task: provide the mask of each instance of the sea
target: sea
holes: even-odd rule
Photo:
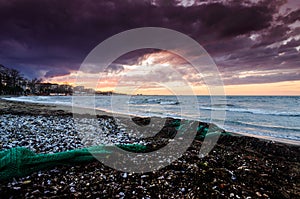
[[[106,96],[99,95],[95,96],[27,96],[4,98],[8,100],[46,104],[57,104],[71,106],[79,106],[98,109],[104,111],[134,115],[139,116],[144,116],[171,117],[185,119],[191,119],[206,122],[211,122],[216,124],[227,131],[239,133],[257,137],[264,137],[268,139],[278,139],[296,141],[300,141],[300,96],[228,96],[224,97],[204,96],[150,96],[142,95],[136,96],[118,95]]]

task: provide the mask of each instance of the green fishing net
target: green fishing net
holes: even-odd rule
[[[229,132],[225,131],[222,129],[215,125],[210,126],[209,124],[205,123],[201,124],[199,124],[197,128],[196,139],[202,139],[206,137],[216,136],[225,135],[231,135]],[[174,128],[179,132],[184,132],[186,127],[186,123],[179,120],[175,120],[170,126],[176,127]],[[187,122],[188,124],[188,121]]]
[[[96,146],[88,148],[72,150],[69,151],[50,154],[37,154],[26,148],[22,147],[18,147],[2,151],[0,151],[0,180],[4,180],[9,179],[13,177],[20,177],[28,175],[33,172],[59,165],[72,165],[78,163],[89,162],[95,160],[94,156],[106,158],[104,157],[109,154],[113,151],[112,146],[104,146]],[[146,151],[146,146],[142,145],[130,144],[122,145],[115,145],[120,148],[128,151],[141,152]]]
[[[22,147],[18,147],[2,151],[0,151],[0,180],[6,180],[15,177],[20,177],[25,176],[37,171],[49,168],[60,165],[72,165],[77,163],[81,163],[88,162],[95,160],[95,155],[98,158],[104,158],[108,155],[113,152],[112,146],[101,145],[82,149],[78,149],[62,152],[50,154],[37,154],[30,150],[26,148]],[[207,136],[213,136],[222,134],[231,135],[224,131],[211,131],[208,125],[198,125],[196,139],[203,138]],[[132,152],[146,152],[148,147],[144,145],[134,144],[118,144],[117,147],[124,150]],[[180,133],[185,132],[180,130],[187,128],[184,123],[180,123],[180,120],[175,120],[175,122],[169,126],[173,127]]]

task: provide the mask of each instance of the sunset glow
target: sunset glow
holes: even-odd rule
[[[82,84],[88,88],[93,88],[98,91],[109,91],[137,95],[135,94],[152,95],[173,95],[173,94],[170,88],[177,88],[178,94],[184,95],[188,95],[192,94],[186,90],[192,89],[195,95],[210,95],[209,89],[202,79],[204,74],[202,74],[193,67],[182,58],[168,52],[163,51],[161,52],[146,54],[138,58],[136,63],[131,65],[122,65],[122,70],[115,72],[110,70],[100,73],[93,73],[73,72],[68,75],[55,77],[46,79],[47,82],[62,84],[69,84],[75,86],[78,84],[77,77],[80,77],[80,84]],[[232,76],[227,76],[223,77],[225,94],[230,95],[299,95],[300,87],[300,81],[284,81],[265,83],[258,83],[254,84],[250,83],[237,84],[233,84],[230,82],[237,78],[242,79],[262,77],[263,78],[270,77],[279,73],[284,74],[289,74],[292,70],[281,70],[263,71],[251,70],[249,71],[234,72]],[[222,78],[222,71],[219,72]],[[163,77],[159,75],[164,74]]]

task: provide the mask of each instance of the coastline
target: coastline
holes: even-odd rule
[[[69,196],[73,198],[84,197],[123,198],[123,196],[131,198],[139,198],[143,197],[156,198],[185,197],[197,198],[201,197],[213,197],[226,198],[230,197],[243,198],[295,198],[300,196],[300,187],[296,180],[300,177],[299,171],[300,151],[299,145],[295,145],[277,142],[251,137],[237,133],[233,133],[234,136],[221,136],[217,144],[207,157],[199,158],[199,150],[203,140],[195,140],[184,155],[170,165],[157,171],[140,174],[133,174],[116,171],[98,162],[66,166],[57,166],[52,169],[35,172],[26,177],[15,178],[0,183],[0,193],[5,199],[11,196],[20,197],[46,197],[57,196],[64,197]],[[41,121],[50,120],[55,120],[53,125],[66,125],[72,116],[72,107],[22,102],[14,102],[0,99],[0,115],[9,117],[14,116],[14,122],[25,116],[32,120],[38,117]],[[104,111],[97,111],[97,115],[112,116],[112,114]],[[166,139],[163,131],[160,139]]]
[[[35,111],[34,113],[43,114],[47,114],[48,111],[51,115],[51,113],[64,112],[66,114],[70,114],[71,116],[74,112],[75,113],[81,114],[82,112],[86,112],[91,114],[111,116],[114,117],[114,116],[119,117],[129,117],[127,116],[136,117],[141,117],[139,116],[131,115],[127,115],[119,113],[114,113],[107,111],[97,109],[97,110],[85,108],[76,107],[76,108],[72,110],[72,106],[65,105],[61,104],[57,105],[57,104],[46,103],[44,104],[40,103],[28,102],[12,101],[4,99],[2,98],[6,98],[11,96],[0,96],[0,111],[5,111],[7,114],[10,110],[11,111],[15,113],[32,114],[31,110],[37,110],[38,112]],[[300,146],[300,141],[288,139],[271,137],[269,136],[257,135],[238,131],[235,132],[230,132],[232,135],[237,136],[244,136],[256,138],[267,141],[269,141],[281,143],[289,145],[293,145]]]

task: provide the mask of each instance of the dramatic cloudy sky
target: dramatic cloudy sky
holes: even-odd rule
[[[0,0],[0,63],[7,67],[19,69],[28,79],[36,77],[53,82],[68,82],[73,83],[78,69],[85,58],[94,47],[109,37],[126,30],[142,27],[162,27],[176,30],[189,36],[201,44],[214,60],[219,70],[228,94],[300,94],[300,0],[247,0],[243,1],[227,0],[223,1],[217,0],[182,1],[168,0],[109,0],[103,1],[93,0]],[[151,70],[159,80],[159,73],[165,81],[176,83],[176,75],[169,74],[162,66],[176,65],[182,72],[188,65],[185,61],[167,52],[153,50],[132,52],[119,58],[107,71],[107,78],[102,80],[103,90],[112,90],[120,78],[125,76],[130,79],[133,84],[142,79],[146,82],[149,81],[143,68],[153,64]],[[197,80],[192,70],[186,69],[184,74],[187,81],[197,87]],[[133,67],[136,72],[131,72]]]

